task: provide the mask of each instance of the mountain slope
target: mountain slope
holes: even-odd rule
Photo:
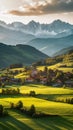
[[[40,66],[44,65],[45,66],[49,66],[47,65],[51,66],[49,65],[55,65],[53,66],[54,68],[61,67],[68,67],[73,69],[73,45],[72,47],[66,48],[63,49],[58,52],[56,52],[53,56],[53,57],[46,58],[46,59],[39,62],[35,62],[35,65]]]
[[[0,26],[0,42],[8,44],[12,45],[10,44],[14,45],[22,43],[21,44],[24,42],[25,43],[35,38],[34,37],[32,34],[27,34],[22,32],[18,30],[18,31],[11,28],[11,29],[8,28],[4,26]]]
[[[0,43],[0,67],[6,67],[10,65],[11,64],[19,63],[23,63],[24,65],[28,64],[27,65],[32,63],[41,59],[41,60],[46,58],[49,57],[36,49],[30,46],[26,45],[17,45],[15,46],[7,45]]]
[[[66,48],[70,46],[73,46],[73,35],[71,35],[66,37],[60,38],[46,38],[48,39],[42,38],[38,38],[34,39],[27,43],[27,44],[32,46],[40,50],[44,53],[51,56],[56,52],[62,50],[60,49]]]
[[[55,53],[54,56],[59,56],[60,55],[73,53],[73,46],[67,48],[65,48]]]

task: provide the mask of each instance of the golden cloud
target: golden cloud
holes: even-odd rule
[[[47,0],[41,3],[41,0],[39,3],[39,1],[35,3],[35,6],[33,3],[31,7],[31,5],[23,6],[23,11],[19,10],[11,10],[7,13],[13,14],[11,15],[25,16],[40,15],[54,13],[60,13],[73,12],[73,1],[71,0],[53,0],[47,1]]]

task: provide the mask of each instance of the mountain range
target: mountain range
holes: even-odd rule
[[[21,63],[25,65],[29,65],[33,63],[34,62],[41,60],[42,60],[48,57],[46,54],[44,54],[33,47],[32,47],[28,45],[15,45],[15,46],[3,44],[4,43],[0,43],[0,68],[3,67],[7,67],[12,64],[16,64]]]
[[[73,25],[70,24],[62,21],[60,20],[56,20],[53,22],[49,24],[41,24],[38,22],[36,22],[32,20],[32,22],[31,20],[28,24],[24,24],[20,22],[15,22],[10,24],[6,24],[5,22],[0,21],[0,26],[2,26],[8,28],[8,29],[17,31],[24,32],[24,34],[31,34],[38,38],[43,37],[43,38],[56,37],[60,37],[67,36],[71,34],[73,34]]]
[[[41,24],[37,22],[33,21],[31,21],[27,24],[24,24],[19,22],[15,22],[10,24],[6,24],[5,22],[0,21],[0,42],[10,45],[23,44],[29,45],[34,47],[46,54],[50,56],[51,56],[58,51],[59,51],[64,48],[66,48],[73,45],[73,25],[70,24],[62,21],[60,20],[55,20],[55,21],[49,24]]]

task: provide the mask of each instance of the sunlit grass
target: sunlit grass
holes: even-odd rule
[[[73,68],[73,67],[69,68],[70,67],[63,67],[65,68],[61,67],[60,68],[58,67],[62,65],[62,63],[57,63],[57,64],[49,66],[47,66],[49,70],[50,69],[57,70],[55,69],[62,70],[64,72],[72,72]],[[38,70],[44,70],[45,66],[38,66]],[[69,65],[70,65],[70,64],[69,63]]]
[[[43,112],[45,112],[53,114],[58,114],[67,115],[65,114],[70,115],[73,113],[73,106],[69,104],[59,103],[45,100],[31,97],[21,97],[17,98],[19,97],[15,98],[17,97],[11,98],[13,97],[9,98],[1,99],[0,102],[1,103],[8,106],[9,108],[9,103],[14,102],[12,103],[17,103],[20,99],[23,103],[25,107],[26,106],[28,108],[33,104],[34,104],[37,110]]]
[[[25,68],[14,68],[9,70],[13,71],[17,71],[15,70],[20,71],[24,71]]]
[[[0,121],[0,130],[24,130],[22,129],[29,130],[73,130],[73,105],[65,103],[57,102],[53,101],[56,99],[59,99],[68,97],[72,97],[73,93],[73,89],[61,88],[53,88],[55,87],[34,84],[27,84],[29,85],[17,86],[10,86],[12,89],[13,87],[15,88],[19,87],[20,88],[20,92],[24,95],[1,95],[0,98],[0,104],[2,104],[5,108],[10,107],[10,103],[12,102],[16,104],[20,99],[28,110],[32,104],[34,104],[36,108],[37,111],[44,112],[49,114],[60,115],[57,117],[56,115],[55,117],[41,118],[36,119],[25,116],[25,114],[20,113],[17,111],[15,111],[9,110],[9,116],[5,118],[1,118]],[[32,90],[34,90],[36,92],[37,96],[35,97],[25,96],[26,93],[28,93]],[[47,99],[49,100],[44,100]]]
[[[24,79],[28,77],[29,77],[29,75],[23,72],[21,73],[16,75],[15,78],[19,78],[23,79],[24,77]]]
[[[6,103],[8,107],[9,105],[9,103],[14,102],[12,103],[16,103],[20,100],[25,104],[23,105],[29,108],[33,103],[36,106],[37,110],[43,111],[45,112],[57,114],[57,113],[62,114],[66,114],[68,111],[68,114],[71,114],[73,111],[73,106],[65,103],[66,104],[62,103],[54,102],[52,101],[56,99],[60,98],[59,99],[63,97],[64,98],[65,96],[65,98],[69,96],[69,97],[71,96],[72,98],[73,90],[71,89],[57,88],[45,86],[43,85],[38,85],[30,84],[28,85],[19,87],[21,91],[21,93],[25,94],[29,94],[31,90],[32,91],[35,91],[36,95],[37,94],[40,94],[41,96],[40,100],[39,97],[39,95],[37,97],[37,98],[28,97],[22,96],[16,96],[18,95],[14,96],[8,97],[5,96],[5,98],[1,98],[0,102],[6,105]],[[48,98],[48,101],[43,99]]]
[[[36,92],[36,94],[73,94],[73,89],[68,89],[64,88],[66,89],[62,88],[56,88],[49,86],[39,85],[41,84],[37,85],[33,84],[28,84],[30,85],[25,85],[20,87],[21,93],[28,93],[32,90]]]

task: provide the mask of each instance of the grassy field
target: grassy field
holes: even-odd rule
[[[10,106],[10,102],[12,102],[16,103],[20,100],[24,103],[24,107],[25,105],[29,110],[29,108],[33,103],[35,106],[37,111],[39,111],[51,114],[55,114],[60,115],[58,116],[43,118],[36,119],[27,117],[28,116],[23,115],[17,111],[16,111],[9,110],[10,117],[0,118],[0,130],[33,130],[73,130],[73,105],[65,103],[58,102],[54,101],[59,98],[60,99],[68,98],[73,97],[73,89],[57,88],[56,88],[49,86],[38,85],[32,84],[28,84],[30,85],[20,86],[13,86],[15,87],[19,87],[21,91],[22,95],[16,96],[18,95],[12,96],[0,96],[0,104],[2,104],[6,107],[8,107]],[[37,94],[36,97],[31,97],[24,95],[26,94],[30,94],[28,93],[32,90],[34,90],[36,93]]]
[[[20,71],[24,71],[26,69],[24,68],[12,68],[14,69],[9,69],[14,72],[17,70]]]
[[[24,115],[21,114],[21,113],[14,111],[10,111],[10,116],[6,119],[7,118],[1,119],[0,120],[0,130],[73,130],[73,116],[64,116],[52,117],[54,118],[50,117],[47,118],[43,119],[45,118],[39,119],[41,118],[37,119],[33,119],[29,118]]]
[[[59,68],[57,65],[54,65],[49,67],[48,65],[48,69],[50,69],[57,70],[55,69],[62,70],[64,72],[72,72],[73,68],[65,67],[64,68],[62,67]],[[38,67],[38,70],[44,70],[44,67],[46,66],[42,66]]]
[[[15,76],[13,77],[18,78],[24,79],[30,76],[24,72],[23,72],[19,74],[18,74]]]
[[[10,116],[6,119],[7,118],[1,119],[0,120],[0,130],[73,130],[73,116],[64,116],[52,117],[54,118],[50,117],[47,118],[43,119],[45,118],[39,119],[41,118],[37,119],[33,119],[29,118],[24,115],[21,114],[21,113],[14,111],[10,111]]]

